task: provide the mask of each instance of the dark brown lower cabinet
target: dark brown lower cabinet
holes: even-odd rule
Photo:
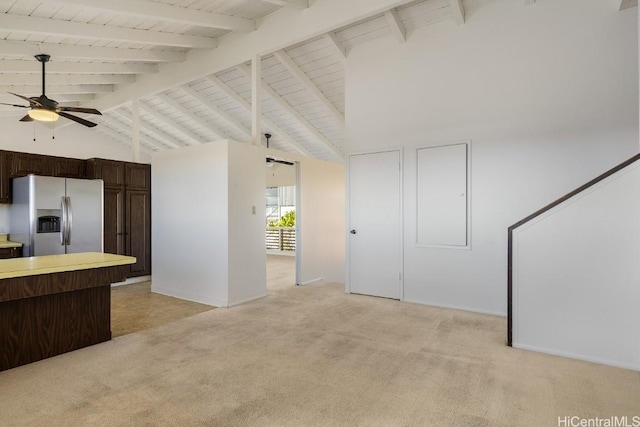
[[[131,265],[131,269],[130,276],[141,276],[151,274],[151,260],[150,256],[151,252],[151,216],[150,195],[149,191],[143,190],[126,190],[126,229],[128,234],[126,236],[126,255],[137,257],[137,262]]]
[[[110,310],[110,284],[125,280],[127,265],[116,266],[4,279],[0,279],[0,371],[8,369],[106,341],[111,339]]]
[[[0,248],[0,259],[18,258],[22,256],[22,247],[11,247],[7,248]]]

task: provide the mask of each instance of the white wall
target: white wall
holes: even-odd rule
[[[266,186],[264,173],[265,157],[264,151],[261,147],[240,143],[229,143],[228,170],[228,224],[229,240],[228,244],[229,262],[229,305],[234,305],[266,295],[266,261],[265,238],[265,190]]]
[[[223,140],[206,144],[158,153],[152,157],[152,248],[154,271],[152,291],[217,306],[231,306],[266,295],[266,254],[264,238],[265,173],[264,166],[266,155],[299,161],[301,173],[300,220],[302,255],[301,277],[309,281],[318,278],[331,281],[344,281],[344,174],[342,165],[311,159],[232,141]]]
[[[265,149],[265,156],[297,162],[299,171],[298,210],[296,217],[297,239],[300,255],[298,284],[306,284],[321,280],[341,283],[345,282],[345,187],[344,165],[271,149]]]
[[[300,285],[320,279],[333,282],[345,283],[345,192],[344,165],[313,159],[305,159],[299,163],[300,187],[300,212],[297,219],[300,223],[299,239],[301,258],[301,273],[299,277]]]
[[[633,369],[640,370],[640,311],[637,306],[640,301],[640,221],[640,162],[636,162],[633,166],[611,177],[585,192],[534,220],[514,230],[513,297],[513,347],[530,349]]]
[[[266,187],[292,186],[296,186],[296,176],[295,167],[283,164],[273,163],[271,167],[265,167],[266,171]]]
[[[153,272],[152,291],[215,306],[228,306],[229,263],[228,202],[228,146],[226,140],[212,143],[155,153],[152,160],[152,254]]]
[[[126,161],[133,161],[133,156],[131,148],[125,146],[103,135],[97,131],[98,127],[94,128],[89,128],[76,124],[58,128],[62,124],[67,121],[62,119],[56,123],[53,131],[49,124],[39,123],[23,123],[18,121],[19,117],[0,117],[0,125],[4,131],[0,142],[0,149],[5,150],[84,159],[95,157]],[[151,157],[147,154],[141,153],[141,162],[148,163]],[[54,133],[56,139],[51,139]],[[36,141],[34,141],[34,130]]]
[[[540,0],[527,8],[522,1],[496,0],[475,8],[477,2],[467,1],[467,23],[458,27],[450,20],[409,32],[407,42],[400,44],[390,36],[350,49],[346,62],[346,147],[350,152],[404,146],[404,298],[409,301],[501,314],[506,314],[506,227],[638,152],[638,44],[637,14],[633,9],[620,12],[602,0]],[[471,139],[471,250],[420,248],[415,247],[416,149],[420,147]]]

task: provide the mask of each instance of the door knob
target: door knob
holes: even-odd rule
[[[355,229],[352,229],[350,232],[350,233],[355,235],[357,233]]]

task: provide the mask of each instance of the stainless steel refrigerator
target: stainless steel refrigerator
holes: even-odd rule
[[[10,211],[10,236],[12,241],[23,243],[23,256],[33,256],[88,252],[103,252],[103,181],[27,175],[29,176],[13,179],[13,201]]]

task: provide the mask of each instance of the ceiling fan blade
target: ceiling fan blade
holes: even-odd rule
[[[6,103],[0,103],[0,105],[5,105],[14,107],[25,108],[30,108],[30,106],[26,106],[14,104]]]
[[[65,111],[90,114],[102,115],[102,113],[96,109],[91,108],[73,107],[58,107],[58,111]]]
[[[28,115],[26,115],[19,120],[21,122],[30,122],[35,120]]]
[[[292,162],[281,160],[276,159],[268,157],[266,159],[267,164],[268,163],[276,163],[288,165],[290,166],[295,164]]]
[[[61,116],[76,122],[88,127],[93,127],[97,126],[97,123],[92,122],[76,116],[75,116],[61,111],[57,113]]]
[[[23,99],[30,103],[39,107],[43,107],[43,106],[39,101],[26,97],[25,96],[10,92],[7,92],[13,95]]]

